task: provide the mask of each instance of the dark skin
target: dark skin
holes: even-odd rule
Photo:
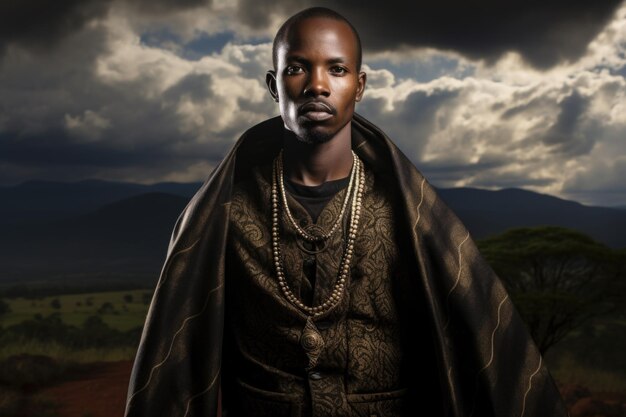
[[[351,122],[356,102],[361,101],[366,81],[366,73],[357,71],[357,46],[355,37],[350,28],[345,22],[327,18],[309,18],[291,26],[286,39],[279,45],[276,70],[267,71],[266,81],[270,94],[278,102],[285,127],[284,148],[284,176],[297,183],[312,186],[349,176],[353,162],[351,150]],[[302,105],[312,102],[320,103],[317,109]]]
[[[353,33],[345,22],[324,18],[309,18],[292,27],[286,41],[280,44],[276,71],[268,70],[266,77],[266,82],[271,95],[280,105],[281,115],[285,125],[284,150],[284,176],[302,185],[318,185],[326,181],[348,177],[353,163],[351,148],[351,121],[356,102],[361,100],[366,81],[366,73],[356,71],[357,46]],[[304,116],[300,106],[311,101],[324,102],[331,114],[319,114],[315,116]],[[221,415],[222,394],[220,385],[217,415]],[[316,118],[325,120],[312,120]]]

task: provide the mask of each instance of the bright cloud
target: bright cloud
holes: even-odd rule
[[[263,79],[271,64],[271,38],[282,17],[272,14],[273,25],[253,28],[239,21],[237,3],[215,0],[211,8],[178,10],[165,14],[141,14],[117,1],[105,16],[85,24],[80,31],[67,35],[53,53],[34,53],[18,45],[7,47],[0,69],[0,173],[8,184],[43,176],[65,180],[80,176],[146,182],[169,180],[202,181],[245,129],[279,112],[276,104],[271,100]],[[626,3],[579,57],[540,70],[528,65],[521,54],[509,51],[496,60],[471,60],[455,52],[426,48],[408,48],[365,54],[363,69],[369,74],[364,98],[356,110],[381,127],[436,186],[521,187],[594,204],[626,204],[626,189],[623,184],[626,153]],[[50,159],[50,149],[58,150],[57,160]],[[199,54],[203,46],[212,52]]]

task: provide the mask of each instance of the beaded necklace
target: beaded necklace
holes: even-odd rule
[[[300,237],[310,242],[326,241],[337,229],[343,218],[352,189],[354,184],[354,180],[358,169],[351,169],[351,173],[348,187],[341,210],[334,224],[328,233],[312,234],[301,228],[294,219],[288,205],[285,191],[283,173],[283,152],[282,148],[277,158],[278,158],[279,168],[278,166],[280,188],[283,206],[290,222]],[[353,158],[353,167],[355,166],[354,161],[358,158],[355,153],[351,150]]]
[[[310,316],[315,317],[323,314],[338,302],[342,297],[345,287],[345,282],[349,272],[360,215],[363,189],[365,180],[363,164],[353,150],[353,166],[349,188],[347,190],[342,210],[338,218],[330,232],[317,235],[312,235],[301,229],[294,220],[288,207],[283,179],[283,149],[274,160],[272,175],[272,192],[271,196],[272,210],[272,253],[279,285],[285,297],[292,303]],[[337,228],[344,214],[350,194],[352,194],[350,221],[348,239],[342,258],[338,272],[338,278],[330,295],[322,304],[315,306],[308,306],[296,297],[286,282],[280,248],[278,193],[279,188],[287,216],[299,235],[310,241],[327,240]]]

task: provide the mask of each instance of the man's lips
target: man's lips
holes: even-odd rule
[[[306,103],[300,107],[299,111],[302,116],[308,119],[316,121],[320,121],[325,120],[332,117],[333,113],[330,107],[324,103],[320,102],[310,102]]]

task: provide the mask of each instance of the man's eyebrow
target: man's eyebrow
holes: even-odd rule
[[[348,60],[344,57],[337,57],[333,58],[330,59],[326,61],[331,64],[338,63],[346,63]]]
[[[304,57],[299,55],[288,55],[286,58],[287,61],[294,61],[306,63],[309,63],[310,61]],[[347,58],[340,56],[339,57],[329,58],[326,62],[329,64],[341,63],[345,63],[348,62]]]
[[[308,60],[301,56],[297,55],[288,55],[286,58],[287,61],[295,61],[304,62],[308,62]]]

